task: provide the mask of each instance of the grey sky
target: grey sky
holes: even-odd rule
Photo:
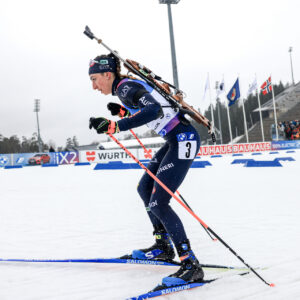
[[[0,84],[0,133],[6,136],[16,135],[30,137],[36,129],[36,120],[33,111],[34,98],[41,99],[40,125],[43,141],[55,140],[57,146],[64,145],[67,137],[77,136],[81,145],[104,138],[87,129],[89,116],[102,116],[111,118],[106,108],[107,101],[118,101],[116,97],[104,96],[92,90],[87,73],[89,59],[108,51],[83,35],[84,26],[88,24],[95,34],[113,49],[118,50],[121,56],[139,61],[167,80],[172,81],[172,77],[167,9],[166,5],[159,4],[157,0],[117,0],[77,1],[61,0],[43,1],[37,0],[16,1],[0,0]],[[259,85],[272,73],[273,82],[291,82],[291,75],[288,49],[292,45],[295,82],[300,80],[300,24],[299,20],[300,2],[296,0],[254,0],[250,1],[232,0],[182,0],[172,7],[180,88],[187,92],[187,103],[204,110],[209,104],[209,100],[202,101],[207,74],[209,72],[212,86],[225,75],[225,89],[229,89],[239,74],[242,94],[246,95],[248,86],[253,80],[256,72]]]

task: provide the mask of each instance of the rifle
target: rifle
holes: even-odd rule
[[[209,120],[195,109],[183,100],[185,93],[173,85],[163,80],[160,76],[156,75],[148,68],[137,62],[133,60],[128,59],[124,59],[115,51],[111,49],[100,39],[99,39],[93,34],[88,26],[86,26],[84,32],[90,39],[95,40],[123,62],[124,65],[129,71],[138,76],[148,84],[170,103],[171,107],[176,110],[188,115],[198,123],[208,128],[208,132],[211,136],[213,143],[215,143],[216,139],[213,127]]]

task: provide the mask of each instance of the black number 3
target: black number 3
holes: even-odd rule
[[[186,158],[189,158],[190,157],[191,143],[189,142],[186,143],[187,151],[185,154]]]

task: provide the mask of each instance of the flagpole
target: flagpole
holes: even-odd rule
[[[244,103],[244,99],[242,99],[243,112],[244,118],[244,128],[246,135],[246,140],[248,144],[249,142],[249,140],[247,126],[246,117]]]
[[[230,139],[232,145],[233,147],[233,140],[232,135],[231,122],[229,108],[229,103],[227,103],[228,100],[226,96],[225,98],[226,100],[226,104],[225,102],[227,109],[227,114],[229,127]],[[225,91],[225,90],[224,88],[225,96],[227,93]]]
[[[265,140],[264,133],[263,122],[261,109],[261,105],[260,100],[258,88],[257,84],[256,85],[256,89],[258,102],[259,108],[260,119],[261,129],[263,143]],[[256,83],[257,81],[256,74],[255,73],[255,77]]]
[[[246,136],[246,140],[248,144],[249,142],[249,140],[247,126],[246,117],[244,104],[244,100],[242,97],[243,116],[244,116],[244,129]],[[239,80],[239,77],[238,78]]]
[[[247,143],[249,143],[249,139],[247,125],[246,115],[245,108],[244,97],[243,99],[240,95],[240,99],[241,97],[242,99],[243,112],[244,118],[244,130],[246,135],[246,139]],[[238,77],[238,81],[240,81],[239,75]],[[240,94],[242,94],[241,91],[241,87],[240,90]]]
[[[219,83],[217,80],[215,85],[216,93],[216,108],[218,112],[218,122],[220,134],[220,143],[223,144],[222,129],[222,125],[220,113],[221,100],[220,97],[219,97],[222,92],[224,92],[224,76],[223,74],[223,78],[221,83],[219,85]],[[218,100],[219,98],[219,102]]]
[[[275,125],[276,133],[276,138],[278,142],[278,131],[277,120],[276,105],[275,101],[274,90],[272,80],[271,78],[272,95],[273,99],[274,116]],[[270,76],[272,79],[271,75]]]
[[[211,109],[211,111],[212,127],[216,126],[213,124],[215,124],[214,119],[213,107],[211,93],[210,83],[209,72],[207,76],[208,80],[209,90],[210,103]]]
[[[230,139],[230,140],[233,147],[233,140],[232,135],[231,122],[229,110],[229,103],[226,101],[228,101],[227,97],[224,98],[226,99],[225,102],[226,100],[225,104],[227,108],[227,114],[229,127]],[[225,95],[227,94],[224,88]],[[223,78],[224,80],[224,77]]]
[[[227,103],[227,113],[228,119],[229,129],[231,144],[233,145],[232,133],[231,124],[231,119],[230,118],[229,107]]]

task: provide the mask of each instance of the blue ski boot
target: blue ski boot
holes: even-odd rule
[[[164,231],[158,230],[153,232],[156,241],[154,245],[148,248],[137,250],[133,250],[132,254],[132,258],[135,259],[149,259],[158,260],[171,261],[175,258],[175,254],[172,243],[170,239],[168,234]]]
[[[202,268],[200,264],[190,247],[188,240],[180,245],[177,250],[181,261],[181,266],[179,270],[175,273],[163,278],[162,283],[168,287],[173,286],[195,282],[201,282],[204,277],[204,273]]]

